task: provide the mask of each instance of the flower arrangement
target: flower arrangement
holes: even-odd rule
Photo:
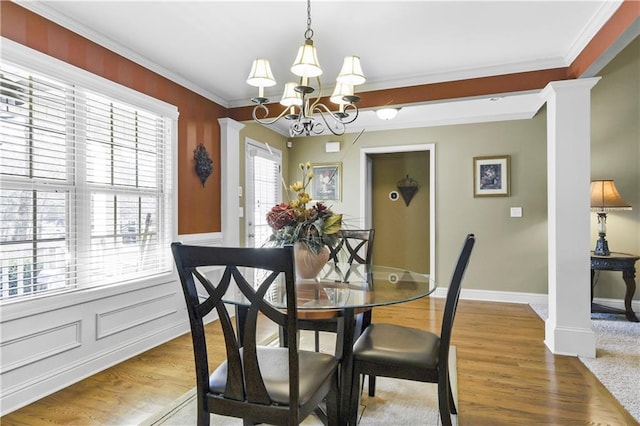
[[[312,199],[306,189],[314,177],[311,168],[311,163],[307,162],[306,164],[300,163],[299,167],[302,174],[302,180],[292,184],[288,187],[296,195],[296,199],[274,206],[267,214],[267,222],[273,231],[270,241],[278,245],[301,243],[314,253],[319,254],[324,246],[334,246],[338,239],[337,234],[342,225],[342,215],[334,213],[328,206],[321,202],[317,202],[308,208],[307,205],[311,204]]]

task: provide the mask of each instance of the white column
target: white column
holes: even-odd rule
[[[545,344],[554,354],[595,357],[595,335],[591,327],[590,270],[590,91],[600,78],[589,78],[549,83],[541,93],[547,104],[547,151],[548,225],[548,302],[549,313],[545,328]]]
[[[220,167],[221,171],[221,215],[223,239],[224,246],[239,246],[239,188],[240,182],[239,174],[240,166],[239,151],[240,142],[239,132],[245,125],[228,118],[220,118],[219,120],[221,135],[221,163]]]

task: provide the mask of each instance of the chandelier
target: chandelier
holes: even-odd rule
[[[291,69],[292,73],[300,78],[297,82],[286,82],[280,104],[286,107],[279,116],[269,119],[268,98],[264,97],[264,88],[276,85],[268,59],[260,58],[254,60],[247,82],[251,86],[258,87],[258,96],[251,99],[256,105],[252,111],[253,120],[264,125],[271,125],[284,118],[291,121],[289,131],[291,137],[315,134],[321,134],[325,128],[338,136],[345,133],[346,125],[355,121],[358,115],[358,107],[354,104],[361,99],[354,94],[354,86],[364,83],[366,79],[362,71],[359,56],[345,56],[342,68],[336,80],[335,88],[329,100],[338,106],[337,111],[332,111],[320,101],[322,90],[320,78],[323,72],[319,64],[315,47],[312,40],[313,34],[311,27],[311,4],[307,0],[307,28],[304,34],[305,42],[299,49]],[[313,99],[311,95],[316,91],[309,81],[315,78],[319,94]],[[261,119],[257,116],[261,110]]]

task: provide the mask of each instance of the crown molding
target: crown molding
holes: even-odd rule
[[[105,48],[186,88],[216,103],[225,108],[229,108],[229,102],[179,75],[167,69],[107,37],[80,23],[54,10],[41,1],[13,0],[16,4],[53,22]]]
[[[588,44],[604,26],[614,14],[622,4],[624,0],[611,0],[602,3],[598,11],[571,46],[565,58],[566,66],[570,65],[586,47]]]

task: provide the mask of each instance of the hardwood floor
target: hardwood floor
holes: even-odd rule
[[[552,355],[544,345],[544,324],[528,305],[470,301],[460,300],[451,343],[456,345],[458,358],[459,425],[634,425],[638,424],[577,358]],[[195,385],[190,335],[187,334],[104,371],[1,418],[1,425],[136,425]],[[444,299],[426,298],[411,303],[374,309],[373,321],[403,324],[439,332]],[[209,325],[212,363],[218,364],[224,357],[221,338],[215,323]]]

